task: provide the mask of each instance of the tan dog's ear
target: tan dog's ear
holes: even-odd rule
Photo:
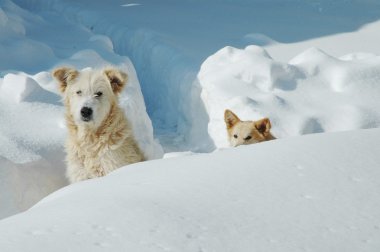
[[[271,128],[271,124],[269,119],[268,118],[264,118],[260,120],[254,122],[255,126],[255,127],[259,132],[265,136],[268,134]]]
[[[232,127],[237,123],[241,121],[240,120],[237,115],[236,115],[231,111],[227,109],[224,114],[224,119],[228,129]]]
[[[113,91],[116,94],[120,93],[124,87],[127,81],[128,77],[128,75],[127,74],[119,70],[115,69],[106,69],[104,72],[109,80]]]
[[[52,75],[58,80],[59,84],[59,88],[62,94],[63,93],[64,93],[67,87],[68,83],[69,82],[73,80],[78,76],[79,72],[76,70],[72,68],[64,67],[63,67],[55,69],[52,73]]]

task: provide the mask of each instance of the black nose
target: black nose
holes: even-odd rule
[[[81,112],[82,117],[87,119],[91,118],[93,112],[92,108],[87,107],[83,107],[80,112]]]
[[[246,141],[247,141],[251,139],[252,137],[253,136],[248,136],[243,139]]]

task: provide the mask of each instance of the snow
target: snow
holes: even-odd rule
[[[221,150],[215,153],[165,159],[135,164],[119,169],[105,177],[72,185],[55,192],[24,213],[0,221],[0,242],[2,251],[22,251],[26,250],[59,251],[222,251],[341,251],[377,251],[380,247],[380,193],[378,182],[380,178],[379,153],[380,129],[374,129],[339,133],[320,134],[284,139],[253,145]]]
[[[55,250],[210,251],[308,251],[379,251],[378,141],[380,134],[379,129],[361,130],[379,127],[380,67],[380,40],[379,3],[375,1],[338,0],[330,1],[229,0],[139,1],[0,0],[0,148],[0,219],[30,209],[18,215],[0,221],[0,251],[35,250]],[[51,69],[67,64],[79,69],[115,66],[127,72],[130,80],[119,101],[130,119],[139,144],[150,159],[165,158],[127,166],[103,178],[66,186],[63,144],[66,135],[64,111],[56,84],[50,75]],[[268,117],[272,120],[273,134],[281,140],[228,150],[222,112],[229,107],[245,121]],[[39,204],[28,209],[47,195]]]
[[[336,57],[338,57],[355,52],[356,53],[374,54],[379,55],[380,53],[378,46],[380,39],[377,35],[380,27],[380,21],[374,21],[361,27],[356,31],[352,32],[340,33],[324,37],[315,38],[294,43],[287,44],[281,43],[268,45],[267,48],[271,55],[277,59],[285,62],[291,59],[295,55],[312,47],[320,48],[324,51]],[[366,13],[370,12],[368,9]],[[373,3],[377,5],[379,3]],[[359,8],[358,6],[354,6]]]

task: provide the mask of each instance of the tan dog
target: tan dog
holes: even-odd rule
[[[227,127],[228,138],[231,146],[235,147],[241,145],[245,145],[257,143],[270,140],[277,139],[270,133],[271,125],[270,121],[267,117],[258,121],[241,121],[233,112],[229,110],[225,110],[224,117],[225,122]]]
[[[53,76],[58,80],[60,90],[62,94],[66,111],[65,117],[68,130],[68,138],[66,143],[67,163],[67,176],[71,183],[91,178],[103,176],[119,167],[144,160],[144,157],[139,148],[133,136],[132,131],[123,111],[118,105],[118,95],[122,90],[126,83],[127,79],[127,75],[121,71],[115,69],[95,70],[86,70],[78,71],[72,68],[67,68],[63,67],[53,71]]]

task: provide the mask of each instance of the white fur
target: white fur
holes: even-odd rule
[[[115,69],[93,70],[86,70],[78,71],[74,69],[66,68],[59,68],[52,73],[59,81],[66,108],[66,119],[68,130],[68,136],[66,144],[67,159],[67,175],[70,181],[73,182],[106,175],[108,173],[122,166],[144,160],[144,157],[134,139],[133,134],[123,110],[118,105],[118,100],[117,96],[126,83],[127,75],[120,71]],[[93,110],[91,120],[86,121],[81,114],[81,111],[84,106]]]

